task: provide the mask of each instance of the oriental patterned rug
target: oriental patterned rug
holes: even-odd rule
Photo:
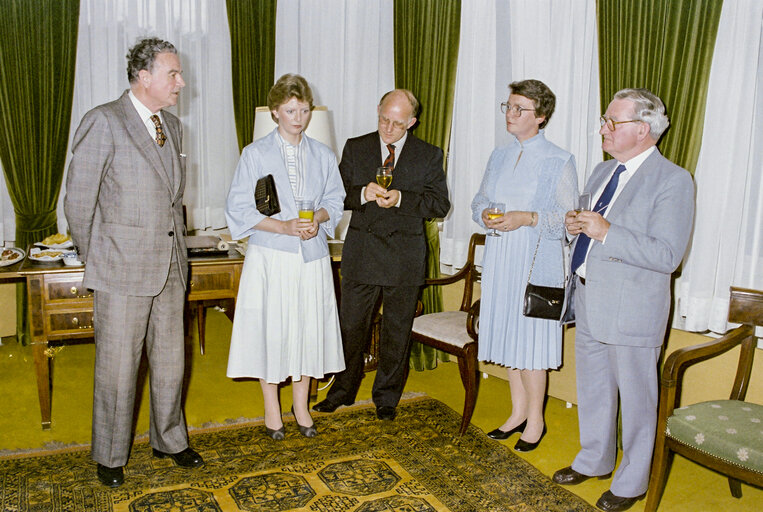
[[[321,512],[434,511],[592,511],[593,507],[561,487],[503,446],[472,426],[462,438],[457,435],[461,416],[440,402],[426,397],[401,402],[395,422],[377,421],[373,407],[346,408],[330,415],[316,415],[315,420],[320,434],[311,440],[299,435],[292,417],[286,414],[286,439],[277,443],[266,436],[261,422],[228,426],[193,432],[191,445],[205,457],[206,465],[194,471],[178,467],[169,459],[154,459],[146,441],[136,443],[125,471],[125,483],[114,491],[98,484],[87,446],[44,455],[0,458],[0,511],[147,511],[235,511],[268,512],[298,510]]]

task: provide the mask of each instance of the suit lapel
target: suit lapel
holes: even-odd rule
[[[125,92],[120,99],[120,104],[124,114],[121,118],[122,119],[126,130],[133,143],[154,169],[158,173],[170,192],[173,193],[174,189],[170,176],[163,164],[160,156],[156,148],[156,142],[149,136],[145,126],[141,120],[129,97],[128,92]]]
[[[656,149],[641,165],[625,186],[614,203],[607,218],[616,219],[619,213],[626,209],[634,199],[639,190],[643,190],[643,184],[662,156]]]

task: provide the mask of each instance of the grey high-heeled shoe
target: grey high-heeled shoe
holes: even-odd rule
[[[304,426],[299,423],[294,412],[294,408],[292,405],[291,412],[294,417],[299,430],[302,435],[309,438],[315,437],[318,433],[317,429],[314,423],[309,426]]]
[[[285,426],[283,425],[278,429],[271,429],[266,426],[266,434],[274,440],[279,442],[285,438]]]

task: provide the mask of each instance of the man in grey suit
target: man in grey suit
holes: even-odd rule
[[[691,232],[694,208],[694,185],[689,173],[663,157],[655,147],[669,123],[662,100],[646,89],[625,89],[617,92],[601,120],[602,148],[615,159],[598,164],[585,187],[595,205],[591,211],[568,212],[565,221],[568,234],[577,236],[572,249],[572,270],[565,315],[573,312],[576,323],[575,344],[579,425],[581,449],[571,465],[556,472],[552,479],[558,484],[574,485],[592,477],[607,478],[614,468],[617,452],[618,397],[622,416],[622,459],[608,490],[602,494],[596,505],[604,511],[627,510],[646,493],[656,426],[658,391],[657,367],[671,305],[670,296],[671,275],[683,258]]]
[[[91,457],[97,462],[97,476],[105,486],[116,487],[124,483],[123,467],[127,462],[132,441],[133,414],[137,372],[144,344],[150,371],[150,440],[155,458],[171,457],[179,466],[198,467],[204,460],[188,446],[188,435],[181,400],[184,366],[183,308],[188,267],[187,263],[182,206],[185,177],[185,157],[182,153],[182,127],[177,117],[161,109],[176,104],[180,90],[185,86],[177,51],[171,43],[153,38],[140,40],[129,52],[127,70],[130,87],[118,100],[96,107],[85,115],[74,136],[64,207],[72,236],[86,265],[83,285],[94,291],[94,320],[96,349]]]

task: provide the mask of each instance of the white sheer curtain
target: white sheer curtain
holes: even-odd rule
[[[226,224],[223,212],[227,192],[238,158],[231,84],[230,40],[225,2],[205,0],[175,0],[164,2],[149,0],[81,0],[77,60],[70,141],[83,115],[93,107],[118,98],[129,85],[126,76],[126,52],[140,37],[155,36],[172,42],[178,49],[187,85],[181,93],[178,105],[172,109],[181,119],[184,130],[184,153],[188,154],[187,180],[184,202],[187,206],[189,229],[220,228]],[[59,200],[58,218],[61,229],[65,229],[63,209]],[[61,201],[65,193],[65,183],[61,195]]]
[[[729,286],[763,289],[763,157],[760,146],[763,139],[763,4],[758,0],[737,0],[723,5],[710,76],[702,144],[695,176],[697,191],[697,207],[693,237],[682,275],[676,282],[678,309],[675,325],[686,330],[722,333],[728,329]]]
[[[281,0],[277,4],[275,74],[276,79],[286,73],[299,73],[307,79],[313,89],[315,104],[327,106],[332,116],[337,151],[339,158],[346,139],[373,131],[377,126],[376,106],[382,94],[394,88],[393,0]]]
[[[479,186],[488,157],[495,146],[510,141],[498,105],[508,97],[507,85],[512,81],[533,78],[541,80],[550,87],[557,97],[556,109],[546,130],[547,138],[575,155],[581,188],[596,163],[602,160],[598,118],[599,112],[598,63],[595,0],[578,0],[574,2],[556,2],[552,0],[512,0],[507,4],[498,0],[481,0],[470,3],[469,9],[462,9],[461,35],[455,97],[453,132],[449,156],[448,181],[453,209],[444,223],[441,244],[441,262],[458,267],[465,261],[468,238],[480,228],[471,221],[470,203]],[[495,133],[485,129],[485,119],[495,120]]]

